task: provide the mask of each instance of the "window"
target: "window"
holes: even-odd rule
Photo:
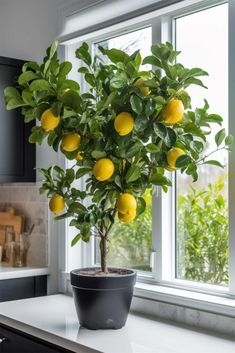
[[[221,169],[208,165],[200,168],[199,181],[192,184],[191,179],[178,173],[170,173],[174,184],[170,192],[166,195],[159,190],[154,190],[152,198],[150,189],[146,193],[147,209],[143,215],[131,224],[125,224],[117,222],[113,230],[109,252],[109,264],[135,268],[141,271],[139,276],[140,280],[190,288],[203,288],[207,290],[227,292],[231,282],[231,275],[228,268],[228,258],[234,255],[229,246],[228,186],[228,168]],[[87,41],[95,54],[99,45],[108,48],[114,47],[132,53],[140,48],[143,56],[147,55],[152,43],[169,40],[174,44],[177,50],[183,50],[178,60],[188,67],[201,67],[211,74],[203,80],[208,87],[208,91],[196,86],[190,89],[192,108],[201,107],[205,104],[202,97],[210,102],[210,111],[220,114],[224,119],[224,126],[227,132],[229,123],[228,109],[228,6],[225,2],[216,4],[213,0],[213,6],[204,8],[202,3],[184,9],[184,2],[177,4],[175,12],[167,9],[147,15],[142,19],[131,20],[109,29],[101,30],[93,35],[83,36],[82,41]],[[82,261],[79,266],[93,265],[99,262],[98,245],[95,239],[90,245],[80,244],[80,248]],[[82,42],[74,42],[68,45],[68,60],[73,60],[74,51]],[[223,164],[228,165],[228,154],[219,152],[212,159],[218,159]],[[71,268],[75,267],[74,255],[78,252],[74,248],[70,251],[68,245],[68,251],[72,253]],[[210,153],[214,139],[213,136],[207,147],[207,153]],[[77,75],[76,65],[72,75]],[[218,132],[215,128],[213,133]]]
[[[176,198],[177,204],[176,221],[176,278],[198,281],[209,283],[228,285],[228,171],[227,167],[222,169],[207,165],[200,166],[198,182],[192,184],[190,178],[177,172],[176,183]],[[224,118],[224,126],[228,132],[228,4],[224,4],[175,19],[175,48],[183,52],[178,59],[187,67],[201,67],[209,72],[209,77],[203,78],[208,90],[193,85],[189,92],[192,98],[192,108],[203,107],[204,103],[201,96],[210,102],[210,110],[219,114]],[[228,153],[223,151],[215,154],[212,159],[217,159],[224,165],[228,166]],[[210,153],[214,147],[214,136],[212,136],[207,147],[206,154]],[[213,135],[221,128],[213,130]]]

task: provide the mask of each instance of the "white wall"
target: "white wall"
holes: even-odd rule
[[[31,59],[36,60],[41,59],[44,52],[48,45],[53,41],[56,36],[57,28],[57,6],[58,0],[0,0],[0,56],[4,56],[13,57],[26,60]]]
[[[0,56],[11,57],[26,60],[30,60],[41,61],[45,53],[46,48],[53,42],[57,34],[57,7],[59,0],[0,0]],[[38,167],[47,167],[52,163],[57,163],[57,157],[55,153],[44,144],[41,146],[37,146],[36,158]],[[41,180],[41,175],[37,172],[37,180]]]

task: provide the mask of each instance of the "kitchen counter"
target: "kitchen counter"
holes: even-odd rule
[[[126,326],[120,330],[102,330],[92,331],[79,327],[74,306],[73,298],[60,294],[50,296],[0,303],[0,323],[4,324],[75,352],[84,353],[92,352],[115,353],[194,353],[202,352],[211,353],[235,353],[235,341],[188,329],[168,323],[137,315],[133,313],[129,315]]]
[[[49,270],[47,267],[43,268],[31,267],[23,267],[19,268],[15,267],[11,267],[4,265],[0,263],[0,280],[3,280],[16,278],[31,277],[45,275],[49,274]]]

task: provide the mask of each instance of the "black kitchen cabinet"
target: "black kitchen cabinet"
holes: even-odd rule
[[[13,300],[23,299],[47,295],[47,275],[30,277],[1,280],[0,281],[0,302],[8,301]]]
[[[22,60],[0,57],[0,182],[31,182],[35,181],[35,164],[36,158],[35,145],[28,142],[28,138],[30,134],[30,131],[35,122],[25,124],[19,108],[10,111],[6,111],[4,95],[4,89],[8,86],[14,86],[16,82],[16,78],[21,73],[21,69],[24,62]]]
[[[4,325],[0,325],[0,353],[73,353],[58,346],[53,345],[47,342],[24,333],[20,331],[16,330]]]

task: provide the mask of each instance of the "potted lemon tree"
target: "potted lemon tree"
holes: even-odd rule
[[[81,92],[77,81],[66,78],[73,66],[70,62],[59,62],[57,55],[58,41],[48,49],[42,65],[35,62],[26,62],[14,87],[6,87],[5,92],[7,109],[21,108],[26,124],[35,118],[39,122],[33,129],[29,139],[31,143],[41,143],[45,139],[50,147],[64,154],[66,158],[74,162],[72,167],[63,169],[58,166],[52,166],[48,169],[41,169],[45,179],[41,188],[41,192],[48,192],[50,210],[56,214],[55,220],[70,217],[70,226],[77,228],[77,234],[71,241],[72,246],[81,241],[88,242],[92,236],[98,237],[100,246],[100,267],[79,269],[71,272],[71,281],[80,324],[88,328],[121,328],[125,323],[130,305],[136,277],[136,273],[130,269],[108,267],[107,260],[108,244],[111,230],[117,218],[122,222],[131,222],[145,210],[144,192],[154,186],[161,187],[165,193],[171,185],[169,174],[177,170],[192,176],[194,182],[198,177],[198,167],[203,164],[208,164],[223,167],[219,162],[210,158],[211,154],[203,154],[208,137],[213,129],[213,124],[223,125],[221,115],[208,113],[209,106],[206,100],[203,107],[192,110],[187,89],[190,85],[204,86],[199,77],[208,75],[200,68],[188,69],[175,61],[180,52],[175,51],[170,43],[153,45],[151,49],[152,54],[142,59],[139,51],[130,55],[120,50],[99,48],[101,54],[92,58],[87,44],[83,43],[76,51],[76,57],[84,63],[78,71],[89,86],[86,92]],[[215,151],[222,149],[230,149],[232,137],[227,135],[222,127],[215,135]],[[85,176],[85,189],[81,190],[74,186],[73,182]],[[152,64],[152,70],[146,70],[144,64]]]

